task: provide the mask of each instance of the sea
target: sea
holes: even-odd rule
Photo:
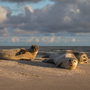
[[[86,53],[89,58],[90,56],[90,46],[39,46],[39,51],[37,55],[38,56],[39,55],[43,55],[50,52],[50,53],[53,52],[51,53],[55,52],[59,52],[65,50],[72,50],[80,52],[82,52]],[[29,49],[31,47],[29,46],[0,46],[0,49],[11,49],[20,48],[24,48]]]

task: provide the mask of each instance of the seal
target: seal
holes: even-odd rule
[[[34,59],[36,56],[38,52],[39,48],[37,45],[33,45],[28,49],[22,48],[20,49],[16,48],[18,49],[1,49],[0,52],[0,59],[9,60],[32,60],[30,61],[34,60]]]
[[[88,62],[89,60],[87,56],[84,52],[78,52],[71,50],[66,50],[62,51],[53,53],[48,53],[41,58],[50,58],[51,59],[61,56],[61,55],[69,53],[74,55],[77,59],[79,64],[89,63]]]
[[[57,67],[61,67],[67,69],[73,70],[76,69],[78,62],[77,58],[72,54],[71,53],[68,53],[64,54],[58,57],[50,59],[46,59],[41,62],[50,63],[54,63]]]

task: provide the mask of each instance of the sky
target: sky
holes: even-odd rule
[[[39,46],[90,46],[90,0],[0,0],[0,46],[29,46],[33,44],[37,44]]]

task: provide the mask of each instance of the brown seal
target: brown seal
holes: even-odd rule
[[[38,52],[39,48],[37,45],[33,45],[28,49],[26,50],[25,48],[17,49],[4,49],[0,50],[0,59],[11,60],[34,60],[34,59],[36,56]]]

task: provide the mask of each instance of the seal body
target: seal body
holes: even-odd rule
[[[13,60],[34,60],[34,59],[36,56],[38,52],[38,48],[39,49],[37,45],[33,45],[28,49],[26,50],[25,48],[17,49],[4,49],[0,50],[0,59]]]
[[[56,64],[57,67],[60,67],[73,70],[77,67],[78,62],[77,58],[72,54],[68,53],[66,54],[64,54],[58,57],[50,59],[45,59],[43,62],[47,63],[48,61],[48,63],[51,62],[55,64]]]
[[[48,53],[41,58],[48,58],[53,59],[58,57],[64,54],[65,54],[69,53],[74,55],[77,59],[79,64],[88,63],[89,60],[87,56],[84,52],[78,52],[71,50],[66,50],[64,51],[52,53]]]

